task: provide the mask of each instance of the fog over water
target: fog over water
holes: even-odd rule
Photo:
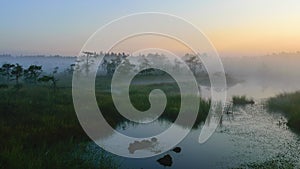
[[[300,52],[297,53],[283,53],[266,56],[248,57],[227,57],[221,58],[227,75],[228,87],[228,100],[234,95],[246,95],[254,98],[256,104],[243,107],[234,107],[231,114],[224,114],[218,128],[211,138],[204,144],[199,144],[198,139],[202,126],[191,131],[184,140],[177,145],[182,149],[182,153],[176,153],[172,151],[168,151],[164,154],[142,159],[133,159],[120,157],[116,157],[122,164],[121,169],[136,168],[154,168],[161,169],[166,168],[159,164],[156,160],[169,153],[173,159],[172,169],[191,168],[198,165],[202,168],[230,168],[253,162],[261,162],[281,156],[293,162],[299,168],[299,163],[300,155],[299,146],[300,136],[292,131],[286,126],[278,126],[278,120],[288,121],[282,115],[270,112],[265,109],[264,98],[271,97],[283,92],[289,92],[300,90]],[[35,57],[31,56],[22,57],[0,56],[0,64],[7,63],[19,63],[25,68],[32,64],[42,65],[45,74],[50,73],[55,67],[59,67],[59,72],[62,72],[75,63],[76,57]],[[171,126],[171,122],[166,120],[162,120],[144,125],[140,124],[123,123],[115,129],[120,133],[137,137],[147,135],[153,135],[159,131],[163,131]],[[95,166],[99,166],[100,160],[96,159],[103,150],[92,142],[87,147],[87,154],[82,155],[90,160],[95,159]],[[155,151],[159,152],[165,144],[158,139],[154,147],[133,151],[125,149],[124,153],[147,153]],[[113,143],[117,146],[123,144],[122,140],[118,140],[117,136],[112,134],[101,139],[102,144]],[[159,82],[166,79],[160,79],[159,76],[152,77],[145,76],[142,82],[150,83]],[[201,95],[210,94],[209,86],[204,84],[201,88]],[[183,129],[183,126],[178,125],[177,127]]]
[[[228,88],[228,95],[247,95],[256,98],[264,98],[273,96],[279,93],[300,90],[300,51],[295,53],[279,53],[270,55],[249,57],[223,57],[221,58],[226,73],[232,78],[236,80],[234,84],[230,84]],[[9,56],[0,56],[0,64],[7,63],[11,63],[13,64],[18,63],[22,65],[26,68],[32,64],[41,65],[43,66],[44,73],[51,72],[55,67],[59,67],[59,72],[62,72],[71,66],[71,64],[75,63],[76,57],[67,57],[51,56],[47,57],[39,56],[25,56],[21,57]]]
[[[264,56],[248,57],[230,57],[222,58],[223,65],[226,73],[227,73],[234,78],[239,80],[240,82],[228,90],[229,94],[244,94],[249,95],[253,97],[262,98],[268,97],[283,92],[289,92],[294,91],[300,89],[300,52],[296,53],[283,53]]]

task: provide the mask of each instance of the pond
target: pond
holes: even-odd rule
[[[300,139],[300,135],[297,134],[284,124],[278,124],[287,120],[280,113],[268,112],[265,107],[266,98],[270,97],[282,92],[282,84],[277,83],[272,85],[265,86],[258,82],[245,81],[232,86],[228,90],[228,94],[229,98],[234,95],[246,95],[255,99],[255,104],[243,106],[234,106],[232,114],[224,114],[221,123],[211,138],[203,144],[199,144],[198,139],[202,126],[192,130],[177,146],[181,148],[181,152],[175,152],[171,150],[167,152],[160,154],[160,148],[165,145],[158,140],[147,140],[149,141],[138,140],[137,144],[144,142],[146,144],[134,149],[130,149],[133,145],[128,145],[129,149],[123,152],[126,154],[156,152],[159,154],[150,158],[140,159],[134,159],[116,156],[116,160],[120,162],[122,169],[137,169],[166,168],[157,161],[157,160],[169,154],[173,161],[168,168],[176,169],[189,168],[233,168],[254,162],[259,163],[278,158],[282,158],[287,160],[300,167]],[[130,123],[124,123],[117,128],[119,132],[129,136],[140,137],[148,137],[159,133],[165,130],[171,125],[171,121],[158,120],[151,123],[134,125]],[[117,139],[113,134],[100,140],[104,144],[113,142],[115,147],[123,143]],[[93,143],[89,144],[94,148],[93,153],[97,153],[99,148]],[[283,91],[292,91],[298,89],[290,87]],[[150,144],[151,141],[155,141],[155,144]],[[151,146],[147,146],[146,142],[149,143]],[[182,126],[177,126],[179,130]],[[209,91],[203,91],[204,94]],[[203,87],[204,90],[208,88]]]
[[[168,164],[169,168],[175,169],[190,168],[233,168],[254,162],[259,163],[274,159],[281,158],[288,160],[300,168],[300,136],[285,125],[281,125],[278,121],[288,121],[281,114],[270,112],[265,108],[265,103],[266,99],[282,92],[292,92],[300,89],[299,82],[299,76],[287,77],[280,77],[277,75],[271,78],[268,74],[263,74],[259,72],[257,75],[248,77],[240,75],[243,79],[239,79],[237,83],[229,85],[227,93],[229,99],[235,95],[244,95],[251,97],[255,100],[255,104],[241,107],[235,106],[233,109],[233,114],[224,114],[221,122],[216,131],[208,141],[203,144],[199,144],[198,139],[202,126],[202,124],[197,128],[192,129],[190,133],[176,146],[180,148],[180,152],[170,151],[162,153],[159,152],[166,144],[155,138],[148,140],[138,140],[134,143],[128,144],[128,149],[125,149],[123,153],[128,155],[136,153],[146,154],[149,153],[157,153],[157,155],[149,158],[139,159],[133,159],[115,156],[116,161],[121,163],[121,169],[153,169],[166,168],[157,161],[169,154],[173,162]],[[136,137],[148,137],[162,132],[168,128],[172,123],[168,120],[161,119],[148,124],[135,124],[124,122],[115,129],[126,135]],[[27,67],[31,64],[43,65],[46,72],[51,72],[55,66],[59,66],[61,71],[69,67],[70,63],[74,63],[74,58],[61,58],[58,60],[54,57],[41,58],[33,57],[35,58],[26,57],[20,58],[8,57],[1,57],[0,63],[22,63],[23,66]],[[100,140],[103,144],[112,143],[117,147],[124,143],[113,134],[110,134]],[[92,142],[88,144],[88,156],[100,156],[101,149],[96,144]],[[210,91],[208,86],[201,86],[201,93],[202,97],[206,98],[210,97]],[[159,82],[160,78],[156,79],[150,79],[137,82],[139,84]],[[181,130],[182,126],[176,125],[177,129]],[[95,161],[95,165],[100,162],[106,161]],[[165,79],[166,82],[170,79]]]

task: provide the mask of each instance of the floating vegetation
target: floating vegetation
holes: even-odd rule
[[[237,168],[242,169],[276,169],[294,169],[296,167],[292,161],[287,159],[282,155],[279,155],[275,157],[269,160],[268,160],[261,162],[253,162],[241,165],[241,166]]]

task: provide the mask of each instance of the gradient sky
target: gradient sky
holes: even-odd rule
[[[1,23],[0,32],[0,54],[6,53],[17,54],[46,54],[77,55],[86,40],[100,27],[112,20],[122,16],[138,12],[161,12],[173,14],[184,18],[192,23],[205,33],[215,46],[220,54],[225,56],[238,55],[262,55],[280,51],[291,52],[300,51],[300,1],[296,0],[254,0],[248,1],[244,0],[228,0],[224,1],[216,0],[208,0],[204,1],[194,0],[189,1],[175,0],[167,0],[161,1],[157,0],[145,1],[138,0],[122,1],[108,1],[92,0],[88,1],[76,0],[46,0],[42,1],[34,0],[19,1],[15,0],[0,0],[0,19]]]

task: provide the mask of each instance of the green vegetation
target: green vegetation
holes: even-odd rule
[[[254,104],[255,103],[253,99],[248,98],[245,96],[233,96],[232,99],[233,104],[235,105],[239,105]]]
[[[161,89],[166,94],[167,100],[167,104],[165,110],[158,120],[167,120],[173,123],[176,119],[180,109],[181,100],[181,96],[177,84],[170,82],[171,83],[151,84],[131,84],[129,90],[131,102],[135,108],[141,111],[145,111],[149,109],[151,105],[150,104],[148,99],[150,92],[154,89]],[[116,109],[113,102],[110,92],[110,80],[106,77],[97,77],[96,84],[96,99],[97,97],[99,107],[104,116],[111,126],[116,127],[127,120],[121,116]],[[197,118],[193,127],[196,128],[200,126],[198,125],[205,120],[208,114],[210,107],[210,100],[204,100],[199,97],[199,103],[200,105]],[[145,79],[145,76],[141,76],[141,74],[139,74],[131,82],[140,81],[140,78]],[[161,75],[161,78],[170,78],[169,75]],[[186,124],[182,123],[177,125],[186,126]],[[189,120],[186,120],[188,125]]]
[[[111,169],[118,168],[118,162],[111,156],[103,152],[99,158],[103,161],[97,166],[89,159],[85,159],[81,156],[86,153],[86,145],[91,142],[82,129],[78,121],[73,107],[71,87],[71,74],[57,74],[57,67],[50,75],[42,74],[42,66],[31,65],[27,70],[18,64],[3,64],[0,70],[0,151],[0,168],[7,169],[17,169],[22,168],[26,169],[45,168],[96,168]],[[58,85],[58,79],[62,79]]]
[[[299,92],[289,93],[285,93],[278,95],[275,97],[271,98],[267,101],[267,105],[268,107],[271,111],[275,111],[283,113],[287,118],[288,119],[288,123],[287,124],[291,127],[297,129],[299,132],[300,130],[300,92],[298,91]]]
[[[6,169],[8,168],[17,169],[22,168],[26,169],[37,168],[92,168],[111,169],[118,168],[119,162],[112,156],[103,152],[99,160],[105,161],[96,166],[94,162],[82,156],[87,153],[86,146],[90,141],[82,129],[77,119],[72,100],[71,73],[66,72],[58,73],[57,68],[50,74],[43,74],[40,66],[32,65],[26,70],[19,65],[4,64],[1,69],[0,84],[0,168]],[[132,85],[130,89],[130,94],[132,103],[138,110],[147,110],[150,105],[148,101],[148,94],[152,89],[160,88],[166,92],[168,101],[167,107],[161,118],[165,120],[174,121],[180,108],[180,94],[175,83],[173,84],[145,85]],[[110,83],[110,77],[97,77],[96,86],[96,96],[99,102],[99,107],[107,120],[111,126],[116,127],[127,121],[117,111],[114,105],[109,91]],[[199,98],[200,106],[197,122],[194,127],[197,127],[206,117],[210,106],[210,102]]]
[[[57,168],[99,168],[91,165],[92,163],[80,156],[85,152],[85,144],[90,141],[81,128],[78,122],[73,108],[71,92],[71,88],[65,89],[60,89],[55,93],[47,87],[41,86],[23,85],[23,87],[17,90],[12,85],[4,89],[0,89],[0,139],[0,168]],[[117,163],[101,163],[100,168],[105,168],[109,169],[114,167]]]

